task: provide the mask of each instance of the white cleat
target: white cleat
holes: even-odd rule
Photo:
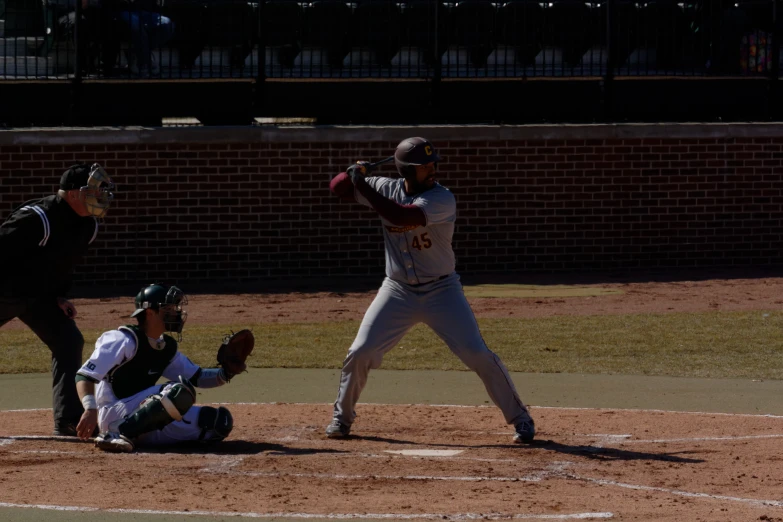
[[[106,432],[98,435],[95,439],[95,446],[105,451],[112,452],[122,452],[129,453],[135,450],[135,446],[131,440],[124,436],[116,432]]]
[[[347,425],[342,423],[336,419],[333,419],[331,423],[326,427],[325,433],[328,438],[345,438],[349,436],[351,427]]]

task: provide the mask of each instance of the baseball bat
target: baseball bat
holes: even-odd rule
[[[394,156],[390,156],[390,157],[378,161],[373,163],[370,163],[369,168],[368,170],[372,171],[373,170],[378,166],[383,164],[388,163],[394,160]]]

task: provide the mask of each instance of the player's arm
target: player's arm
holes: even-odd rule
[[[82,415],[76,428],[77,434],[81,439],[85,440],[90,438],[98,424],[98,408],[95,396],[95,385],[107,375],[111,369],[135,354],[135,343],[125,334],[118,330],[103,333],[95,343],[95,348],[90,357],[77,372],[75,380],[76,389],[85,411]]]
[[[370,204],[372,208],[388,221],[397,226],[426,226],[426,216],[421,209],[413,205],[402,205],[387,198],[377,192],[368,184],[363,176],[350,176],[347,172],[343,172],[334,177],[330,183],[330,190],[343,201],[356,201],[354,190],[358,191]]]
[[[330,181],[330,191],[337,196],[343,201],[350,202],[355,202],[356,200],[354,196],[354,188],[353,183],[346,172],[341,172]]]
[[[187,379],[193,386],[200,388],[214,388],[225,384],[231,379],[223,368],[202,368],[194,363],[186,356],[182,352],[177,352],[172,360],[163,372],[163,376],[171,381],[177,381],[181,375],[183,379]]]
[[[97,403],[95,397],[95,383],[90,378],[77,374],[76,381],[76,389],[79,397],[85,410],[77,426],[77,434],[83,441],[91,437],[98,423],[98,414]]]
[[[197,387],[202,388],[212,388],[224,385],[230,380],[224,368],[200,368],[189,381]]]
[[[372,207],[378,214],[391,223],[398,226],[425,226],[427,222],[425,213],[417,206],[410,204],[406,205],[400,204],[385,197],[377,192],[368,184],[363,176],[354,176],[355,189],[369,202]]]

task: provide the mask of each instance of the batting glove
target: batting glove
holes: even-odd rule
[[[350,166],[346,171],[348,175],[351,179],[354,185],[356,185],[359,177],[363,178],[368,174],[370,170],[369,166],[371,162],[364,161],[360,161],[355,164]]]

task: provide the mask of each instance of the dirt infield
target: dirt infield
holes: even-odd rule
[[[107,509],[142,509],[157,512],[187,512],[306,517],[313,516],[451,520],[519,518],[645,520],[783,520],[783,472],[777,465],[783,417],[614,410],[534,409],[541,440],[534,445],[514,445],[497,409],[490,407],[359,405],[354,437],[340,442],[322,437],[330,405],[260,404],[230,406],[238,423],[229,440],[207,447],[171,451],[143,449],[132,455],[106,454],[86,443],[44,439],[15,439],[11,436],[48,436],[50,411],[0,412],[0,502],[16,505],[41,503]]]
[[[516,519],[588,519],[690,521],[783,520],[783,470],[776,465],[783,431],[782,417],[730,414],[616,410],[534,408],[539,440],[533,445],[514,445],[498,410],[490,407],[358,404],[353,438],[343,441],[326,440],[322,432],[331,415],[331,404],[231,404],[236,426],[229,439],[218,445],[167,450],[143,449],[132,455],[106,454],[86,443],[51,438],[51,410],[0,411],[0,507],[41,504],[80,508],[151,510],[146,512],[307,518],[429,520]],[[695,311],[777,309],[783,302],[783,278],[768,275],[757,277],[672,278],[658,281],[580,280],[572,284],[622,290],[620,294],[586,297],[511,299],[469,298],[477,317],[538,317],[568,315],[687,312]],[[231,295],[191,294],[188,322],[211,324],[359,320],[375,295],[374,288],[347,292],[283,292]],[[133,307],[131,298],[76,299],[81,328],[113,328],[126,321]],[[3,328],[23,328],[17,320]]]

